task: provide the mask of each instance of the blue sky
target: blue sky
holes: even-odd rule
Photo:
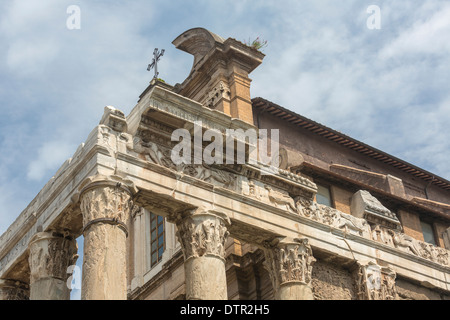
[[[450,179],[450,143],[448,127],[450,120],[450,3],[446,1],[369,1],[361,0],[340,2],[320,0],[300,1],[185,1],[118,1],[13,0],[0,3],[0,190],[0,233],[4,232],[67,158],[71,156],[99,121],[105,105],[112,105],[128,114],[154,74],[145,71],[155,47],[164,48],[165,53],[159,65],[160,77],[170,84],[181,83],[190,72],[193,57],[176,49],[171,43],[179,34],[193,27],[203,27],[225,38],[231,37],[241,41],[260,37],[268,41],[263,62],[250,76],[253,80],[251,94],[267,99],[443,177]],[[80,7],[80,30],[69,30],[66,25],[67,9],[72,4]],[[366,22],[371,15],[365,11],[371,4],[381,8],[381,29],[368,30]]]

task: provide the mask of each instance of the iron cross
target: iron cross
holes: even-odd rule
[[[159,73],[157,70],[157,63],[159,60],[161,56],[163,56],[165,50],[163,48],[160,53],[156,47],[153,53],[154,57],[151,64],[148,65],[147,71],[150,71],[153,67],[155,70],[154,80],[155,79],[156,79]]]

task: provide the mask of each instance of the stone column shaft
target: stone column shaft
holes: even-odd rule
[[[265,248],[265,267],[269,272],[275,292],[275,299],[280,300],[313,300],[314,298],[311,286],[311,281],[312,265],[316,260],[312,255],[312,251],[307,239],[295,239],[292,241],[284,241],[274,245],[270,245]]]
[[[185,259],[186,297],[189,300],[227,300],[227,286],[225,266],[225,242],[229,233],[227,229],[223,218],[209,213],[202,213],[188,216],[181,221],[177,223],[177,237],[181,244]]]
[[[75,264],[78,257],[76,240],[71,237],[55,231],[50,232],[39,232],[30,240],[29,249],[30,281],[30,300],[70,300],[70,285],[67,285],[67,281],[70,275],[67,272],[68,267]]]
[[[103,182],[90,184],[81,191],[81,209],[83,216],[84,253],[82,279],[82,300],[127,300],[127,227],[130,214],[130,201],[131,195],[127,188],[119,184]]]
[[[24,283],[20,281],[7,279],[0,279],[0,300],[29,300],[30,294],[29,285]]]

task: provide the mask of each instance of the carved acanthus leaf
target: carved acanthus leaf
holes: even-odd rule
[[[229,234],[223,220],[217,217],[212,216],[210,217],[194,217],[187,217],[177,224],[177,232],[176,234],[180,243],[186,260],[192,257],[199,257],[207,255],[214,255],[224,260],[225,254],[225,243]]]
[[[31,284],[40,279],[50,277],[60,279],[65,281],[68,277],[67,268],[70,266],[75,264],[78,258],[76,241],[72,238],[53,232],[42,232],[36,234],[30,242],[29,249],[30,281]]]
[[[265,267],[269,272],[272,282],[274,288],[279,288],[280,285],[289,282],[298,282],[309,285],[311,283],[312,269],[312,265],[316,260],[312,254],[312,250],[308,242],[308,239],[294,239],[294,242],[281,242],[275,245],[267,245],[264,251],[266,259],[265,263]]]
[[[101,187],[92,188],[84,192],[81,197],[81,208],[83,215],[83,224],[84,226],[95,219],[108,218],[114,219],[121,222],[126,223],[130,213],[130,193],[117,186],[118,187],[106,186],[99,186]]]

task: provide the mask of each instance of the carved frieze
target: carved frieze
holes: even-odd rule
[[[143,156],[148,161],[152,163],[157,164],[180,173],[186,174],[195,178],[215,185],[234,190],[237,190],[237,175],[227,171],[220,169],[213,165],[208,165],[204,163],[200,164],[183,164],[175,165],[171,158],[171,148],[160,146],[153,142],[144,142],[137,136],[134,141],[134,150]]]
[[[193,257],[199,257],[211,255],[224,259],[225,255],[225,243],[229,234],[226,225],[222,219],[213,215],[205,215],[197,216],[189,216],[178,222],[176,235],[180,243],[186,260]]]
[[[371,261],[367,263],[359,263],[359,267],[357,277],[357,282],[356,284],[359,300],[395,300],[397,297],[397,292],[395,282],[396,275],[395,271],[387,267],[382,267]]]
[[[437,247],[432,244],[417,240],[406,234],[389,230],[386,232],[391,236],[394,247],[405,252],[410,253],[415,255],[432,261],[444,265],[450,265],[450,258],[449,251],[444,248]]]
[[[316,260],[313,256],[312,251],[307,238],[295,239],[291,242],[280,242],[274,245],[267,244],[264,250],[266,260],[264,264],[269,273],[273,286],[276,291],[281,285],[292,282],[296,282],[308,285],[311,283],[312,269],[313,264]]]
[[[344,232],[382,243],[389,246],[414,255],[446,266],[450,265],[450,254],[449,250],[432,245],[415,239],[401,232],[397,229],[388,228],[384,225],[377,224],[370,226],[368,222],[364,219],[355,217],[341,212],[335,209],[298,196],[295,201],[298,214],[321,223],[326,224],[334,228],[343,230]]]
[[[317,203],[313,201],[298,197],[296,200],[297,213],[301,215],[322,223],[329,225],[335,228],[340,229],[347,233],[358,235],[369,239],[371,231],[370,226],[365,219],[361,219],[345,213],[341,212],[336,209],[323,205]]]
[[[68,277],[67,268],[72,265],[75,265],[77,259],[78,259],[76,242],[72,237],[56,232],[39,232],[31,240],[29,246],[30,283],[33,284],[34,282],[44,278],[56,278],[65,281]]]

